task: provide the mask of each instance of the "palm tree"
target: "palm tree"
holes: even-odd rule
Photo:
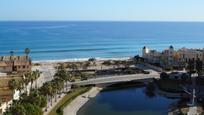
[[[26,74],[22,76],[23,85],[24,91],[25,92],[27,93],[27,88],[25,87],[29,84],[30,80],[27,76]]]
[[[52,90],[51,91],[51,107],[52,105],[52,99],[54,96],[55,100],[56,103],[57,99],[57,95],[58,89],[58,85],[56,80],[52,80],[51,83]],[[54,94],[54,95],[53,96],[53,94]]]
[[[28,82],[29,83],[30,82],[31,83],[30,90],[31,91],[33,86],[34,78],[33,72],[28,72],[30,73],[25,74],[26,79]]]
[[[14,54],[14,51],[10,51],[10,59],[12,62],[12,71],[14,71],[14,62],[13,58]]]
[[[37,71],[34,71],[34,75],[35,83],[35,89],[37,89],[37,79],[40,77],[41,73],[39,70],[35,70]]]
[[[60,97],[62,93],[61,92],[64,86],[63,83],[64,85],[64,81],[62,79],[56,78],[58,79],[54,79],[56,80],[52,83],[56,84],[54,85],[56,89],[56,91],[59,95],[59,97]]]
[[[17,90],[19,90],[21,96],[21,91],[24,87],[24,82],[21,80],[20,79],[17,83]],[[26,87],[25,86],[25,88],[26,88]],[[26,91],[27,91],[27,90],[26,89]]]
[[[48,102],[49,100],[49,98],[51,102],[51,106],[52,106],[52,102],[53,88],[51,82],[47,82],[45,83],[44,83],[42,87],[40,89],[41,93],[47,96]],[[49,97],[50,95],[50,98]]]
[[[66,90],[68,86],[68,82],[70,79],[70,75],[66,70],[64,66],[65,65],[60,65],[57,69],[57,71],[55,75],[55,77],[61,79],[66,82]]]
[[[10,51],[10,55],[11,57],[14,56],[14,51]]]
[[[29,48],[25,48],[24,53],[25,53],[27,58],[28,58],[28,54],[30,53],[30,49]]]

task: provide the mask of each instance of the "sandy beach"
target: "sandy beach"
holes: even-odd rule
[[[80,65],[80,64],[88,62],[88,60],[69,61],[65,60],[64,61],[60,60],[61,61],[55,60],[57,61],[52,60],[54,61],[47,61],[37,62],[33,62],[33,65],[32,70],[38,70],[42,72],[41,76],[38,79],[38,87],[41,87],[45,82],[50,81],[55,77],[52,76],[54,76],[56,71],[56,67],[60,64],[66,65],[65,66],[65,67],[69,64],[78,64],[79,66],[78,70],[82,70],[83,69]],[[102,89],[102,88],[97,87],[93,87],[91,90],[79,96],[71,102],[68,106],[64,108],[64,112],[63,110],[64,115],[76,115],[79,109],[87,102],[92,98],[96,96]],[[90,66],[89,66],[85,69],[96,69],[94,70],[108,69],[113,68],[113,65],[107,66],[102,63],[107,60],[95,60],[94,62],[91,62]],[[126,59],[109,59],[110,61],[119,60],[128,60]],[[52,109],[55,106],[51,106],[48,111]],[[44,115],[48,114],[50,112],[45,112]],[[59,102],[60,99],[59,98],[57,102]],[[56,103],[52,104],[55,105],[56,105]],[[67,68],[68,70],[70,69],[68,68]],[[63,94],[62,98],[64,96]]]

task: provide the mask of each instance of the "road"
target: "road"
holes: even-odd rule
[[[159,78],[159,73],[153,70],[145,68],[145,69],[147,69],[145,70],[150,72],[150,74],[140,74],[124,75],[116,75],[103,77],[99,77],[90,79],[84,81],[76,82],[75,82],[71,84],[84,85],[94,84],[109,83],[122,82],[136,80],[145,80],[155,78]],[[45,82],[50,81],[52,80],[56,70],[55,69],[53,64],[43,64],[40,66],[34,66],[32,69],[33,71],[37,69],[42,72],[41,76],[37,79],[38,87],[41,87]]]
[[[145,74],[139,74],[125,75],[121,75],[106,77],[94,78],[83,81],[75,82],[71,84],[81,85],[85,85],[98,84],[110,83],[123,82],[137,80],[146,80],[156,78],[157,80],[160,76],[159,73],[157,73],[153,72],[155,73]]]

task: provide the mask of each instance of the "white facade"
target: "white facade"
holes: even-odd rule
[[[169,48],[161,52],[157,52],[156,50],[151,50],[146,47],[143,47],[143,58],[147,61],[151,63],[151,62],[154,63],[162,63],[166,65],[175,65],[177,63],[178,66],[180,64],[178,63],[183,63],[184,61],[184,63],[188,62],[189,59],[193,59],[197,60],[199,59],[203,61],[204,64],[204,48],[203,50],[199,49],[192,49],[182,48],[178,50],[174,50],[174,48],[175,47],[171,46]]]

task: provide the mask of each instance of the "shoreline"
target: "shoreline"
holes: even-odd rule
[[[46,60],[33,60],[33,64],[41,63],[39,64],[43,63],[42,64],[46,63],[44,64],[57,63],[72,62],[82,62],[87,61],[91,58],[71,58],[69,59],[55,59],[51,60],[53,59],[49,60],[50,59]],[[131,58],[131,56],[127,57],[123,57],[113,58],[99,58],[97,57],[93,59],[96,59],[96,61],[100,61],[113,60],[126,60]]]
[[[63,109],[63,113],[64,115],[68,115],[68,114],[70,115],[77,115],[77,113],[90,99],[95,97],[95,95],[96,97],[99,92],[100,94],[100,91],[104,88],[94,87],[92,88],[87,92],[83,94],[82,94],[77,97],[69,104]],[[65,113],[69,113],[67,114]]]

